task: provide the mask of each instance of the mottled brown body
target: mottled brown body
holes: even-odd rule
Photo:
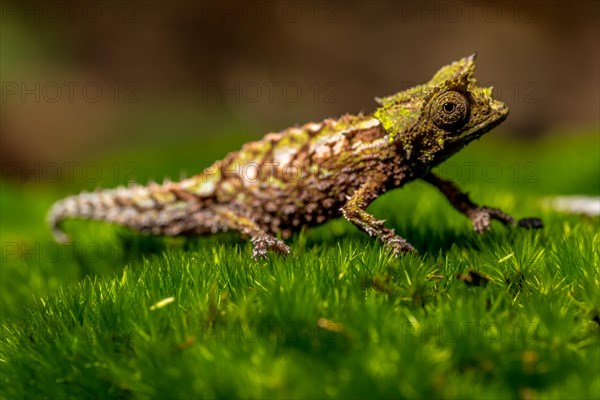
[[[488,229],[491,218],[512,225],[513,219],[496,209],[476,206],[450,182],[442,180],[429,172],[431,168],[504,120],[508,111],[503,104],[491,99],[491,89],[477,88],[473,77],[474,59],[472,55],[441,69],[428,84],[379,100],[381,107],[372,115],[346,115],[340,118],[289,128],[281,132],[268,134],[261,140],[249,143],[195,176],[177,183],[155,184],[95,192],[69,197],[55,204],[49,215],[49,221],[58,240],[67,239],[58,226],[64,218],[81,218],[103,220],[124,225],[145,233],[165,235],[199,235],[233,230],[251,238],[254,245],[254,258],[266,257],[268,248],[286,254],[290,249],[276,235],[286,238],[303,226],[319,224],[342,215],[370,235],[378,238],[396,254],[413,250],[411,245],[365,211],[368,205],[382,193],[420,177],[437,186],[457,209],[471,218],[477,231]]]
[[[266,136],[263,140],[246,144],[239,152],[234,152],[210,168],[198,177],[182,182],[181,186],[201,197],[251,215],[257,224],[268,233],[281,233],[284,238],[304,225],[314,225],[340,216],[342,207],[350,196],[367,180],[370,172],[389,162],[398,155],[391,151],[385,140],[386,134],[379,121],[371,117],[347,115],[338,120],[329,119],[319,123],[311,123]]]

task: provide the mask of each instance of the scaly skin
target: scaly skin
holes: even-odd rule
[[[491,88],[478,88],[473,76],[474,55],[439,69],[430,82],[379,100],[380,107],[371,115],[345,115],[338,119],[327,119],[319,123],[311,123],[268,134],[261,140],[248,143],[192,178],[176,183],[154,184],[87,193],[69,197],[56,203],[51,209],[48,219],[57,240],[64,241],[69,239],[60,229],[60,222],[67,218],[102,220],[127,226],[141,232],[158,235],[200,235],[232,230],[250,238],[254,246],[253,255],[254,259],[266,257],[269,249],[286,255],[290,248],[274,236],[279,234],[285,239],[303,226],[315,225],[342,216],[370,235],[379,239],[395,254],[414,251],[412,245],[365,211],[368,205],[381,194],[416,179],[422,179],[438,187],[455,208],[469,217],[478,233],[488,229],[492,218],[514,226],[514,219],[496,209],[477,206],[452,183],[435,176],[429,170],[503,121],[508,114],[507,106],[491,97]]]

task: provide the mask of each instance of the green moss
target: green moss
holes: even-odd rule
[[[600,388],[598,326],[600,238],[597,219],[557,213],[544,207],[544,197],[559,193],[598,193],[597,127],[589,133],[523,142],[493,134],[475,143],[437,169],[440,175],[457,180],[479,202],[500,207],[518,217],[541,215],[546,227],[535,232],[495,226],[484,236],[474,235],[468,221],[449,206],[436,189],[419,182],[382,196],[369,210],[412,242],[421,254],[393,259],[376,242],[342,220],[295,235],[290,242],[292,254],[257,263],[250,259],[251,245],[230,234],[181,241],[152,238],[92,221],[68,225],[79,246],[63,247],[60,260],[4,248],[1,285],[3,330],[0,357],[3,363],[0,398],[219,398],[331,398],[366,397],[395,398],[518,398],[532,395],[542,398],[595,398]],[[43,218],[51,203],[74,189],[1,184],[3,243],[23,243],[25,251],[52,242]],[[472,269],[490,278],[486,286],[471,286],[455,277]],[[170,168],[177,158],[158,166],[165,149],[158,148],[139,168]],[[483,167],[497,163],[504,172],[498,181],[490,182]],[[181,144],[180,155],[191,145]],[[526,169],[529,162],[538,169]]]

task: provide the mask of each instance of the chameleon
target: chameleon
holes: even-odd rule
[[[492,219],[507,225],[517,225],[513,218],[499,209],[475,204],[456,184],[432,173],[433,168],[504,121],[509,113],[508,106],[492,97],[493,87],[479,87],[474,76],[475,58],[474,54],[442,67],[428,82],[377,100],[378,108],[370,114],[347,115],[294,126],[275,133],[268,133],[260,140],[244,144],[239,151],[232,152],[194,176],[177,182],[151,183],[145,186],[136,184],[66,197],[53,205],[47,217],[56,241],[65,242],[70,239],[61,228],[62,221],[71,218],[106,221],[126,226],[138,232],[155,235],[204,235],[236,230],[253,244],[253,259],[267,258],[269,251],[287,255],[291,249],[282,241],[306,226],[314,226],[342,216],[370,236],[377,238],[396,256],[416,250],[409,242],[368,212],[367,207],[381,194],[420,179],[438,188],[455,208],[471,220],[475,231],[480,233],[490,229]],[[527,228],[541,227],[541,220],[525,217],[518,225]]]

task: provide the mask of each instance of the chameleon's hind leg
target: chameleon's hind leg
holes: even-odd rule
[[[267,258],[267,251],[272,250],[281,254],[289,254],[290,250],[288,246],[282,241],[267,233],[262,229],[251,219],[241,213],[237,213],[228,209],[220,208],[215,211],[230,230],[234,230],[239,232],[243,235],[249,237],[253,245],[253,258],[256,260],[262,258]]]
[[[485,206],[478,206],[470,200],[467,194],[463,192],[452,182],[441,178],[430,172],[423,177],[424,180],[438,188],[455,208],[469,218],[472,222],[475,231],[479,233],[490,229],[490,224],[492,219],[499,221],[505,225],[515,226],[515,221],[511,216],[498,209]],[[519,226],[527,228],[538,228],[542,227],[542,222],[537,218],[525,218],[519,221]]]

